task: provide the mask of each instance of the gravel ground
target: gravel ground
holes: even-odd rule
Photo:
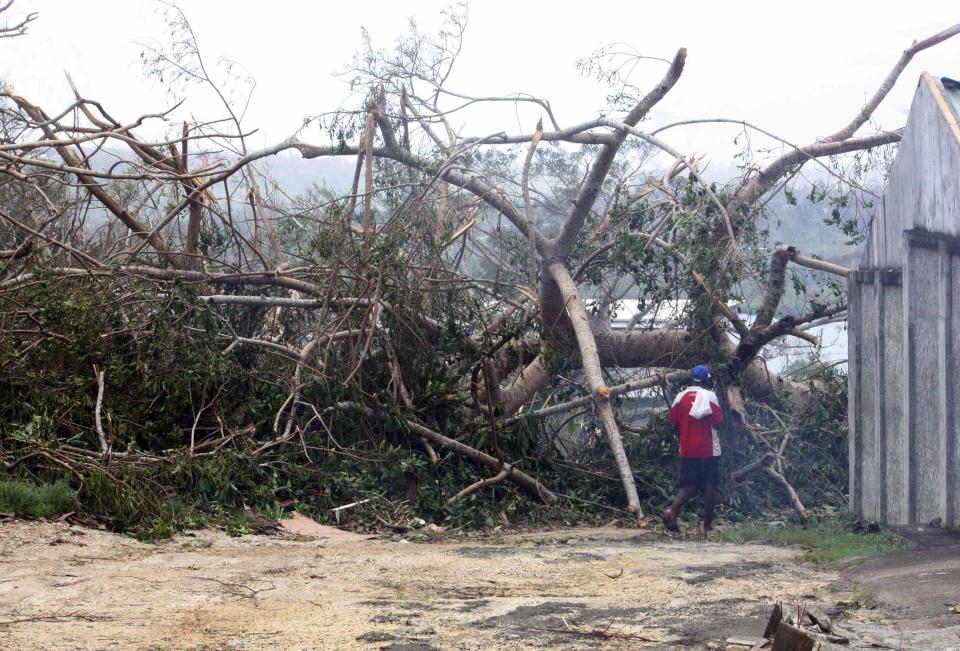
[[[794,549],[664,538],[645,530],[608,528],[578,529],[413,543],[400,540],[290,540],[260,536],[231,537],[217,531],[198,531],[161,544],[145,544],[116,534],[47,522],[13,522],[0,525],[0,649],[393,649],[677,649],[724,648],[727,637],[759,639],[773,602],[818,604],[826,609],[851,596],[839,574],[794,562]]]

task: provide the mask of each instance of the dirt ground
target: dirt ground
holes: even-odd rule
[[[0,649],[389,649],[393,651],[440,649],[686,649],[725,648],[728,637],[758,640],[773,602],[816,604],[829,611],[853,599],[855,586],[837,573],[794,562],[795,549],[666,539],[642,530],[609,528],[568,530],[413,544],[402,540],[289,540],[260,536],[231,537],[215,531],[195,532],[161,545],[141,543],[126,537],[59,523],[15,522],[0,525]],[[845,616],[866,626],[884,626],[884,612],[849,610]]]

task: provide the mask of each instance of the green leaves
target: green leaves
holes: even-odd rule
[[[36,518],[47,517],[67,512],[74,509],[76,504],[76,494],[64,481],[57,481],[47,484],[37,484],[30,482],[15,480],[0,481],[0,511],[14,513],[21,516]]]

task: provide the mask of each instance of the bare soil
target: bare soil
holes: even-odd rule
[[[852,597],[838,573],[796,563],[791,549],[664,538],[644,530],[608,528],[566,530],[473,539],[410,543],[400,540],[290,540],[260,536],[230,537],[221,532],[199,531],[162,544],[145,544],[123,536],[56,523],[16,522],[0,525],[0,649],[390,649],[394,651],[420,649],[703,649],[732,637],[758,640],[773,602],[817,604],[826,610]]]

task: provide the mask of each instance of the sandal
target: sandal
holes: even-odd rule
[[[669,508],[662,512],[662,520],[665,527],[668,531],[678,532],[679,528],[676,517]]]

